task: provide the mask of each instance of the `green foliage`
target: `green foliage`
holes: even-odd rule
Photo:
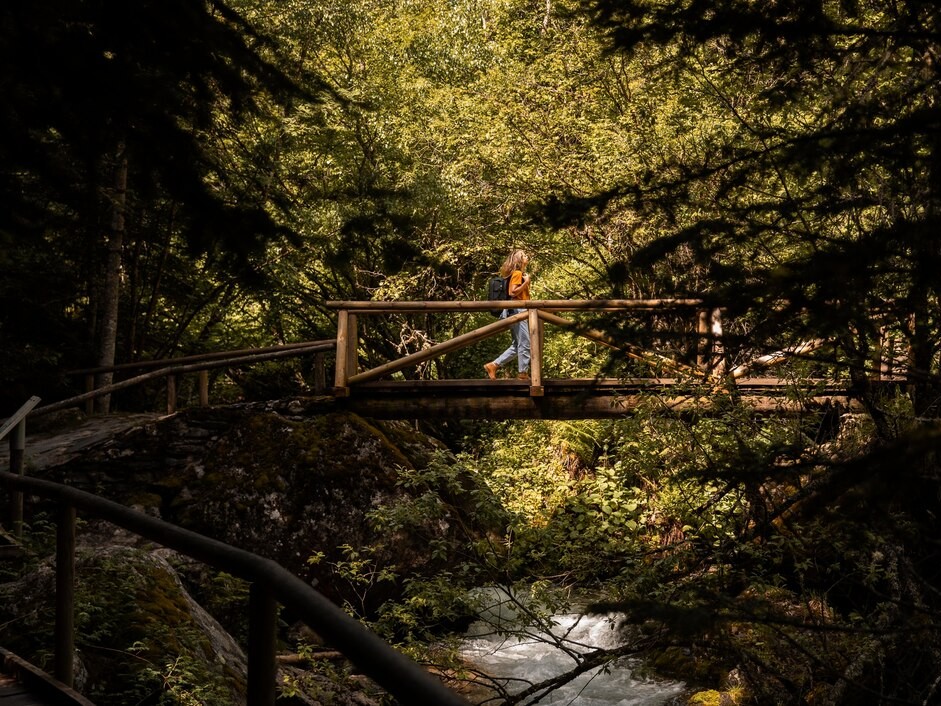
[[[412,578],[378,560],[378,549],[346,545],[330,561],[334,576],[351,589],[350,611],[362,616],[370,599],[395,584],[404,596],[380,609],[376,625],[411,650],[473,610],[466,591],[483,583],[613,583],[642,619],[660,621],[678,636],[714,636],[712,658],[750,665],[758,699],[849,700],[858,681],[890,698],[928,703],[938,663],[936,550],[920,538],[936,536],[937,440],[923,422],[938,414],[939,316],[937,7],[925,0],[825,3],[809,9],[792,2],[659,3],[623,1],[528,3],[517,0],[281,2],[235,0],[228,4],[132,4],[121,10],[89,2],[10,6],[2,11],[5,134],[23,138],[2,152],[0,235],[0,380],[13,407],[31,393],[59,397],[78,390],[61,371],[86,366],[99,317],[102,237],[112,213],[116,143],[126,141],[130,159],[119,357],[128,360],[332,336],[331,299],[474,299],[510,245],[531,250],[536,298],[703,295],[730,315],[723,345],[731,366],[805,340],[827,338],[827,347],[792,366],[790,400],[802,399],[823,376],[851,383],[868,415],[760,421],[729,398],[713,416],[662,417],[664,401],[652,396],[631,420],[567,423],[495,423],[464,442],[461,454],[400,475],[409,500],[374,511],[370,520],[385,537],[419,534],[431,562],[460,556],[446,573]],[[486,314],[383,318],[363,324],[360,354],[371,363],[414,352],[490,321]],[[138,634],[115,649],[146,666],[125,684],[128,698],[208,699],[194,657],[158,653],[155,639]],[[545,344],[545,374],[564,377],[651,372],[569,333],[552,331]],[[139,586],[104,563],[113,603],[83,595],[80,622],[96,646],[121,637],[117,617],[131,619]],[[227,400],[303,389],[302,371],[275,364],[214,379]],[[481,377],[480,364],[505,346],[505,335],[400,374],[404,377]],[[671,317],[586,321],[620,341],[696,353],[661,334]],[[913,372],[895,393],[873,385],[877,350],[887,342],[908,350]],[[459,525],[471,512],[499,532],[434,535],[428,526]],[[243,599],[243,587],[217,576],[214,593],[220,615]],[[908,660],[899,645],[925,645]]]
[[[76,661],[81,667],[83,694],[102,706],[133,704],[222,706],[230,703],[238,692],[241,678],[233,664],[224,664],[194,616],[194,605],[188,601],[173,571],[165,563],[142,550],[112,547],[102,550],[79,549],[76,559],[75,611]],[[21,577],[3,586],[4,604],[15,613],[5,615],[4,646],[50,672],[52,668],[54,605],[54,572],[47,561],[35,567],[28,567]],[[5,622],[15,615],[15,623]]]
[[[347,543],[337,547],[343,557],[329,563],[335,578],[346,585],[349,593],[358,599],[354,605],[353,600],[346,600],[344,606],[353,616],[364,617],[369,613],[366,607],[369,592],[382,582],[392,582],[398,577],[393,570],[378,563],[374,557],[376,549],[370,546],[355,548]],[[309,564],[319,564],[325,560],[324,552],[317,552],[308,559]]]
[[[250,583],[224,572],[211,569],[187,559],[178,562],[170,560],[181,577],[187,590],[197,603],[216,619],[233,638],[241,645],[248,645],[249,595]]]
[[[404,583],[404,592],[400,599],[386,602],[382,607],[377,618],[371,625],[379,634],[394,642],[407,654],[420,661],[431,659],[433,654],[434,663],[449,668],[460,667],[455,650],[454,638],[449,639],[446,634],[465,625],[475,613],[476,606],[469,592],[476,584],[474,580],[478,572],[470,561],[466,561],[454,571],[443,571],[431,577],[407,579]]]
[[[209,652],[206,636],[192,624],[190,610],[175,579],[150,561],[144,553],[132,558],[118,554],[87,557],[83,562],[76,590],[76,630],[79,636],[77,641],[89,673],[88,694],[102,705],[133,703],[220,705],[229,703],[231,672],[214,663],[216,656]],[[139,570],[128,571],[128,560],[134,561]]]
[[[468,596],[469,591],[503,569],[502,537],[470,528],[505,527],[506,514],[500,503],[486,488],[469,477],[469,458],[439,451],[420,469],[400,468],[398,484],[409,492],[406,498],[377,508],[368,517],[377,531],[387,537],[413,537],[422,542],[425,557],[443,568],[428,576],[400,576],[389,568],[379,569],[370,559],[371,547],[356,550],[342,546],[346,558],[334,566],[341,579],[351,582],[365,592],[381,581],[402,581],[402,596],[397,600],[384,602],[373,625],[382,634],[410,649],[422,650],[432,635],[441,633],[442,629],[459,623],[472,613]],[[456,522],[464,526],[463,531],[451,532],[427,531]],[[366,611],[358,610],[353,613],[363,617]],[[323,557],[319,555],[312,560],[321,562]]]
[[[164,694],[158,703],[168,706],[205,706],[226,703],[213,685],[205,683],[206,671],[204,666],[178,656],[176,659],[163,665],[162,669],[152,665],[145,666],[141,673],[141,677],[163,685]],[[144,649],[143,645],[135,646],[131,649]]]
[[[342,698],[337,695],[346,692],[348,688],[343,685],[352,677],[349,669],[325,660],[310,659],[308,668],[301,672],[288,673],[279,685],[279,695],[288,698],[294,697],[311,699],[316,699],[318,703],[328,705],[336,703]],[[308,658],[316,653],[312,646],[303,643],[298,646],[297,654],[300,658]]]

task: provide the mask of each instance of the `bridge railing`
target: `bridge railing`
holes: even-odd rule
[[[26,418],[41,400],[38,396],[33,396],[0,426],[0,442],[9,435],[10,443],[9,469],[11,473],[22,476],[24,472],[24,464],[26,444]],[[11,495],[10,517],[14,533],[18,537],[22,531],[23,509],[23,493],[15,490]]]
[[[86,391],[82,394],[36,409],[34,415],[49,413],[84,403],[86,413],[92,415],[94,400],[120,390],[162,378],[166,380],[166,412],[171,415],[177,408],[177,389],[179,379],[182,375],[196,373],[198,377],[199,401],[200,406],[207,406],[209,402],[209,382],[208,371],[213,369],[242,366],[283,358],[314,355],[314,392],[323,392],[326,387],[325,356],[335,349],[334,339],[326,339],[257,348],[223,351],[176,358],[144,361],[70,371],[70,375],[84,375]],[[114,373],[141,370],[148,371],[119,382],[98,386],[98,377],[103,373]]]
[[[334,395],[347,396],[351,386],[383,377],[403,369],[474,344],[503,332],[520,321],[528,321],[531,345],[530,396],[544,395],[543,374],[543,347],[546,323],[568,328],[578,334],[660,368],[665,367],[702,376],[704,370],[712,375],[722,373],[720,360],[721,318],[717,310],[711,309],[700,298],[674,299],[560,300],[496,301],[331,301],[326,306],[337,311],[336,361]],[[398,359],[366,370],[360,370],[357,352],[359,341],[359,318],[371,315],[489,311],[501,308],[526,310]],[[646,312],[688,311],[694,313],[697,334],[704,345],[700,347],[697,367],[691,367],[628,343],[615,341],[602,332],[583,327],[558,313],[571,311]]]
[[[144,538],[250,582],[248,609],[249,613],[247,703],[253,706],[273,706],[276,698],[276,635],[278,603],[288,608],[402,704],[418,706],[468,706],[468,702],[415,662],[396,650],[309,585],[273,561],[149,516],[98,496],[66,485],[0,471],[0,479],[12,489],[57,501],[56,528],[56,603],[54,637],[54,676],[68,687],[73,687],[76,519],[78,509],[130,531]]]

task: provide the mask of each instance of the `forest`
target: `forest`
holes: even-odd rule
[[[437,420],[419,425],[453,455],[400,482],[407,487],[458,484],[466,472],[488,488],[477,509],[504,527],[500,542],[431,547],[462,558],[446,576],[402,578],[398,597],[354,615],[414,658],[460,676],[458,654],[447,633],[465,616],[468,592],[496,582],[530,594],[543,620],[575,598],[593,612],[622,612],[636,633],[631,646],[578,657],[575,673],[641,654],[650,674],[690,684],[684,704],[941,704],[941,81],[941,8],[932,0],[198,0],[44,0],[0,4],[0,416],[10,415],[32,394],[53,402],[83,392],[82,369],[335,337],[334,301],[471,301],[485,298],[487,282],[513,247],[530,253],[534,299],[698,298],[723,315],[722,370],[814,341],[776,370],[798,403],[823,384],[852,390],[852,403],[783,416],[752,414],[732,392],[707,411],[665,415],[656,397],[623,419],[565,421]],[[452,316],[383,317],[360,342],[359,357],[373,364],[404,356],[494,320],[486,311]],[[312,394],[311,370],[298,361],[280,361],[212,373],[212,398],[240,402]],[[599,311],[579,321],[609,336],[694,364],[699,343],[668,316],[619,318]],[[580,337],[548,336],[543,353],[547,375],[573,377],[646,375],[640,363]],[[406,379],[475,379],[507,340],[495,339],[403,371]],[[368,564],[369,547],[349,547],[337,571],[366,592],[384,578]],[[412,506],[372,518],[388,533],[434,517],[438,506],[420,493]],[[98,411],[153,408],[152,389],[103,400]],[[157,703],[220,704],[166,693]],[[539,690],[487,703],[534,703]]]

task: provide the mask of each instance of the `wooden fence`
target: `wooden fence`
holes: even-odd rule
[[[313,355],[314,387],[316,394],[326,391],[326,356],[335,349],[334,339],[327,339],[265,347],[223,351],[176,358],[134,362],[112,366],[73,370],[68,374],[84,376],[86,392],[35,410],[34,415],[44,414],[85,403],[86,414],[93,414],[94,400],[116,391],[162,378],[166,380],[166,411],[170,415],[177,410],[177,392],[180,375],[196,373],[198,377],[199,406],[209,405],[209,370],[230,367],[239,367],[271,360],[309,355]],[[98,376],[103,373],[115,373],[139,370],[149,371],[121,381],[103,386],[97,386]]]

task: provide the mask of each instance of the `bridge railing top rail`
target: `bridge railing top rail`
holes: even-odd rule
[[[252,360],[251,356],[296,350],[305,353],[310,349],[329,347],[333,344],[333,339],[323,339],[319,340],[282,344],[269,346],[210,352],[179,357],[136,361],[112,365],[72,370],[66,374],[75,375],[92,374],[154,368],[171,368],[175,366],[195,364],[203,362],[208,364],[214,361],[221,361],[221,366],[230,361],[241,362]],[[206,365],[201,368],[197,366],[191,369],[209,369],[220,365]]]
[[[539,300],[475,301],[330,301],[325,303],[329,309],[344,310],[359,313],[419,312],[436,311],[448,312],[459,311],[486,311],[503,308],[548,310],[553,311],[600,310],[646,310],[700,308],[709,306],[704,300],[696,298],[654,298],[648,299]]]
[[[86,392],[33,410],[32,417],[40,416],[92,401],[97,398],[156,379],[167,378],[169,382],[175,376],[194,372],[203,373],[213,369],[231,367],[311,354],[332,352],[335,348],[335,342],[333,338],[265,347],[213,352],[183,357],[121,364],[113,366],[68,371],[72,374],[85,374],[87,381]],[[129,370],[146,370],[133,377],[103,385],[96,385],[94,376],[99,373],[125,371]],[[167,412],[175,411],[176,399],[168,392]],[[92,409],[86,408],[90,415]],[[202,404],[209,404],[207,399]]]

